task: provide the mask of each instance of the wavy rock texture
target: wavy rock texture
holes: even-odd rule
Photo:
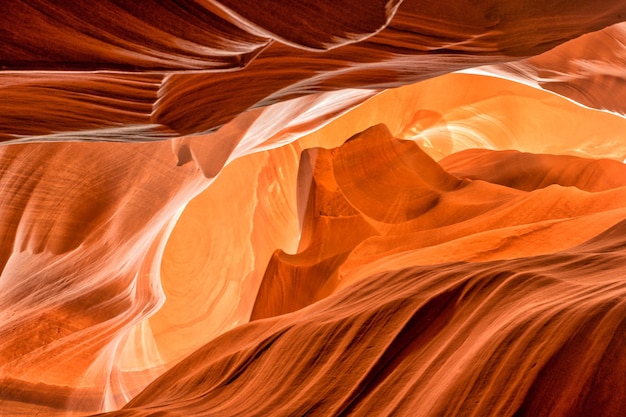
[[[0,287],[0,416],[75,416],[107,412],[127,416],[331,416],[335,415],[454,416],[620,416],[626,408],[623,380],[625,372],[626,149],[623,86],[626,3],[615,0],[588,2],[375,0],[364,2],[187,1],[131,2],[108,0],[89,5],[39,0],[0,3]]]
[[[555,48],[550,52],[523,60],[494,66],[488,66],[478,71],[516,80],[543,88],[571,98],[577,102],[589,107],[611,111],[622,115],[626,114],[626,108],[622,99],[624,92],[624,76],[621,70],[625,63],[625,47],[621,39],[625,37],[626,25],[621,23],[601,31],[588,34]]]

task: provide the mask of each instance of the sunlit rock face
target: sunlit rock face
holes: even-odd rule
[[[0,416],[153,415],[216,416],[621,416],[626,407],[623,379],[626,372],[626,159],[624,82],[625,2],[457,1],[445,3],[412,1],[280,2],[223,0],[187,2],[99,2],[89,5],[47,1],[3,2],[0,60]]]

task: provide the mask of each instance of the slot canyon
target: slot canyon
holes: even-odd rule
[[[623,417],[626,413],[626,2],[622,0],[571,1],[541,0],[352,0],[332,1],[224,0],[101,1],[17,0],[0,3],[0,416],[261,417],[399,416],[406,417]]]

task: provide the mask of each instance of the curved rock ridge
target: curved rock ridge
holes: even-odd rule
[[[192,165],[178,166],[169,142],[140,144],[82,143],[31,144],[0,147],[0,185],[3,201],[0,213],[1,246],[0,321],[0,409],[3,415],[12,415],[11,401],[27,401],[41,407],[62,405],[63,409],[78,411],[112,408],[127,401],[129,393],[136,392],[162,371],[163,361],[142,321],[159,308],[163,301],[159,272],[164,244],[182,206],[206,186],[207,179]],[[26,416],[37,412],[27,408]]]
[[[543,188],[556,184],[566,187],[575,187],[582,190],[592,192],[598,192],[626,186],[626,165],[616,161],[605,159],[593,160],[564,155],[541,155],[511,151],[495,151],[484,149],[471,149],[450,155],[439,162],[443,168],[455,175],[463,178],[483,180],[492,183],[527,191]]]
[[[141,3],[108,0],[87,6],[64,2],[23,0],[17,2],[3,3],[1,11],[6,20],[3,29],[4,33],[12,35],[3,37],[3,55],[0,62],[3,70],[131,70],[229,69],[240,67],[267,45],[269,39],[254,34],[244,29],[221,11],[219,6],[209,1],[177,2],[173,1]]]
[[[370,276],[317,303],[290,314],[250,323],[219,337],[171,369],[119,411],[107,414],[113,416],[199,415],[387,415],[410,416],[455,415],[550,416],[618,415],[626,404],[626,398],[620,388],[624,370],[625,290],[623,281],[626,222],[621,223],[576,248],[548,255],[482,263],[449,263],[434,267],[414,266]]]
[[[180,135],[201,135],[214,131],[246,111],[303,96],[352,89],[380,90],[415,82],[460,69],[515,60],[544,52],[563,42],[622,21],[626,8],[622,1],[606,0],[591,6],[583,3],[565,4],[532,0],[517,4],[500,0],[485,1],[479,6],[465,0],[442,8],[437,2],[395,1],[344,2],[340,5],[323,1],[303,5],[258,1],[229,1],[143,2],[139,4],[109,0],[88,6],[46,1],[23,0],[1,5],[0,13],[5,17],[0,52],[0,140],[16,142],[100,140],[115,141],[146,141],[171,138]],[[556,67],[565,78],[579,79],[581,66],[572,65],[570,56],[558,49],[531,64],[535,72],[528,76],[541,80]],[[588,98],[603,94],[597,83],[587,82],[568,89],[547,81],[541,85],[587,104]],[[623,29],[609,28],[583,48],[584,55],[594,45],[611,43],[616,51],[624,40]],[[593,68],[615,68],[616,55],[594,53],[592,64],[584,73],[597,73]],[[619,101],[606,97],[591,100],[603,108],[616,109]],[[340,92],[333,100],[340,104],[343,98]],[[326,16],[311,24],[313,16]],[[345,103],[345,111],[357,103]]]
[[[3,99],[0,103],[0,139],[7,140],[35,136],[44,136],[59,132],[81,131],[115,127],[123,125],[149,125],[153,102],[157,99],[158,89],[163,77],[159,75],[135,74],[92,74],[58,73],[47,74],[33,73],[0,73],[0,89]]]
[[[2,54],[0,64],[2,70],[121,70],[125,71],[218,70],[241,68],[270,43],[276,40],[296,49],[326,50],[368,39],[382,31],[381,39],[394,39],[387,49],[416,49],[426,51],[503,53],[508,56],[536,55],[566,40],[623,20],[624,6],[620,1],[604,0],[592,6],[583,3],[572,5],[531,0],[514,4],[501,0],[490,0],[477,5],[463,1],[444,7],[435,2],[419,2],[415,0],[377,0],[364,3],[353,0],[337,3],[320,0],[305,5],[270,1],[151,1],[138,4],[108,0],[86,6],[45,0],[22,0],[3,4],[1,11],[5,18]]]
[[[437,164],[414,143],[395,139],[384,125],[377,125],[351,138],[340,147],[331,150],[311,149],[303,153],[299,175],[299,204],[302,215],[300,245],[296,254],[275,253],[266,270],[250,319],[255,320],[295,311],[331,294],[372,270],[464,260],[503,259],[549,253],[576,245],[620,220],[625,213],[626,193],[626,165],[612,160],[591,160],[570,156],[535,155],[509,151],[470,150],[451,155]],[[583,224],[587,225],[583,232],[563,232]]]
[[[623,115],[626,114],[626,107],[622,99],[624,88],[624,77],[622,69],[626,63],[625,44],[623,40],[626,33],[626,23],[619,23],[601,31],[590,33],[558,46],[547,52],[524,60],[483,67],[480,71],[530,84],[560,94],[588,107],[605,110]]]
[[[139,2],[106,0],[91,4],[38,0],[0,1],[0,291],[0,416],[79,416],[108,411],[118,415],[197,415],[618,416],[626,407],[621,380],[624,373],[624,220],[626,216],[626,153],[623,80],[626,2],[613,0],[591,2],[371,0],[297,2],[210,0]]]

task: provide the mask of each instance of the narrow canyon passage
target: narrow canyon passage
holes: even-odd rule
[[[24,0],[0,5],[0,217],[0,416],[564,416],[621,416],[625,409],[626,273],[626,6],[625,2],[456,1],[373,0],[365,2],[171,1],[79,3]]]

